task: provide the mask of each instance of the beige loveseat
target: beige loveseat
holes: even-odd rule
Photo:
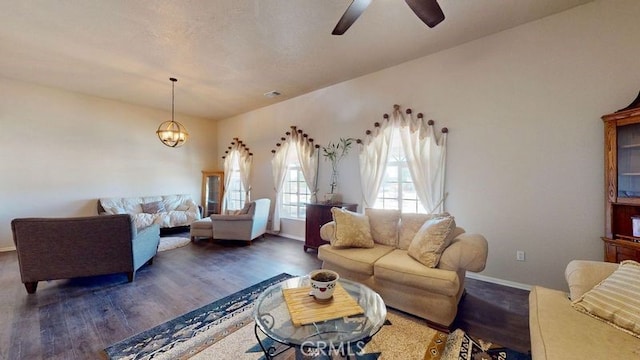
[[[610,275],[618,268],[619,264],[594,261],[574,260],[567,265],[565,275],[571,294],[562,291],[554,290],[534,285],[529,297],[529,312],[531,347],[531,353],[534,360],[538,360],[631,359],[640,359],[640,339],[624,332],[600,320],[580,312],[572,307],[570,299],[578,299],[584,294]]]
[[[383,221],[397,229],[389,233],[386,239],[374,238],[374,246],[370,248],[339,248],[328,244],[320,247],[317,255],[323,262],[322,267],[336,271],[343,277],[365,284],[380,294],[387,305],[425,319],[435,327],[447,330],[457,314],[457,306],[464,291],[465,271],[479,272],[485,269],[488,247],[485,237],[478,234],[466,234],[462,228],[457,228],[453,231],[451,244],[443,251],[440,259],[435,268],[427,267],[408,255],[408,249],[414,237],[425,222],[434,216],[423,214],[404,214],[389,212],[388,216],[380,210],[365,209],[372,228]],[[335,243],[336,222],[331,222],[321,226],[321,236],[324,240]]]

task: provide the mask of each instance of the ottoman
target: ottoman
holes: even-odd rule
[[[191,241],[195,241],[196,239],[201,237],[206,238],[213,238],[213,227],[212,222],[210,217],[208,217],[203,219],[192,222],[190,228],[190,235]]]

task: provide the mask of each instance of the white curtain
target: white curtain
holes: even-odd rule
[[[287,159],[290,145],[290,141],[284,141],[276,150],[271,162],[272,164],[273,177],[275,194],[275,204],[272,222],[272,229],[275,233],[280,231],[280,210],[282,203],[281,193],[283,186],[287,168]]]
[[[240,180],[245,192],[245,203],[250,202],[250,195],[251,187],[250,180],[252,161],[252,154],[244,143],[237,138],[234,138],[224,159],[224,190],[221,213],[225,215],[227,208],[230,194],[229,191],[234,169],[238,169]]]
[[[421,116],[416,119],[410,113],[405,118],[400,111],[396,111],[393,116],[399,119],[399,127],[402,143],[410,173],[420,203],[428,213],[439,213],[444,211],[444,188],[447,133],[443,133],[438,141],[433,125],[429,125]]]
[[[393,124],[389,121],[384,121],[381,125],[374,130],[362,143],[360,147],[359,160],[360,176],[364,207],[373,207],[385,173],[390,146],[391,137],[393,129]]]
[[[226,157],[225,155],[224,164],[224,191],[222,199],[221,210],[221,214],[225,214],[227,209],[227,205],[228,191],[232,176],[233,172],[234,164],[237,160],[237,151],[231,150]]]
[[[292,139],[292,143],[294,143],[297,149],[298,159],[305,181],[311,193],[311,197],[310,201],[314,204],[317,200],[317,190],[318,192],[317,184],[318,162],[318,150],[314,147],[313,142],[309,141],[307,137],[297,136]]]
[[[420,115],[417,120],[410,114],[405,117],[398,106],[394,106],[393,116],[385,120],[370,133],[361,145],[359,160],[364,207],[372,207],[376,200],[386,169],[393,131],[399,131],[409,170],[420,203],[429,213],[444,212],[444,191],[447,133],[443,133],[438,140],[433,125],[428,125]]]
[[[240,178],[245,192],[245,205],[251,201],[251,187],[250,180],[252,161],[252,154],[246,149],[242,149],[245,151],[238,151],[238,161]]]

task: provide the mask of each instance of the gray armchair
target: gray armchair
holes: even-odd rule
[[[226,215],[214,214],[210,216],[212,222],[214,239],[239,240],[244,240],[250,242],[259,236],[263,235],[266,231],[270,207],[270,199],[258,199],[250,203],[246,214],[234,215]]]
[[[146,263],[151,263],[157,251],[159,240],[159,228],[157,224],[137,231],[129,214],[84,217],[62,218],[28,218],[14,219],[11,223],[14,241],[17,251],[21,277],[28,293],[35,293],[38,281],[61,279],[119,273],[127,273],[129,282],[134,280],[136,270]]]

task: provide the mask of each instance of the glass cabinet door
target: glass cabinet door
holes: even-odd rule
[[[223,193],[224,176],[222,171],[203,171],[202,186],[202,195],[203,217],[207,217],[213,214],[219,214],[221,210],[221,205]]]
[[[620,198],[640,198],[640,123],[617,127],[617,137],[618,141],[617,152],[617,169],[618,167],[617,180],[618,184],[617,189],[617,196]]]

